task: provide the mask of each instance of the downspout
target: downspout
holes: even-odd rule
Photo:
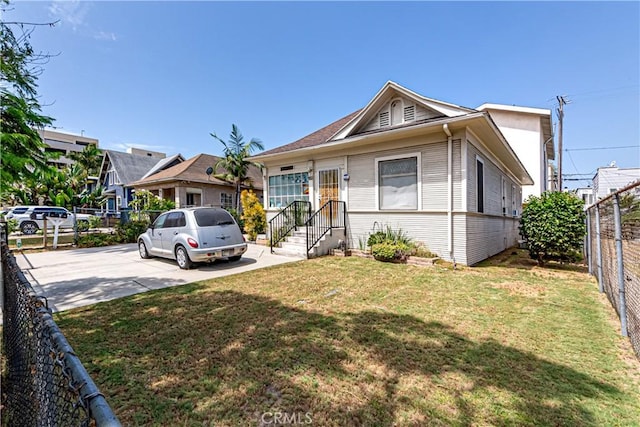
[[[455,267],[455,257],[453,253],[453,170],[452,172],[453,164],[453,157],[452,134],[446,122],[443,126],[443,130],[447,136],[447,154],[448,152],[447,166],[447,217],[448,251],[450,259],[452,260]]]

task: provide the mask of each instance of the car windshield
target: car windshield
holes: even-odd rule
[[[199,209],[194,211],[194,215],[196,220],[197,225],[203,227],[221,225],[227,225],[234,224],[234,220],[230,214],[224,210],[218,209]]]

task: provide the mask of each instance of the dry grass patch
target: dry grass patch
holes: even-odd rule
[[[428,425],[599,425],[607,424],[634,425],[640,417],[638,378],[628,371],[635,366],[610,323],[611,308],[603,303],[592,280],[574,267],[543,270],[527,264],[523,251],[503,254],[506,267],[492,260],[478,267],[453,270],[450,266],[429,268],[377,262],[371,259],[326,257],[143,294],[59,314],[60,326],[125,425],[260,425],[263,413],[311,414],[313,425],[331,426]]]

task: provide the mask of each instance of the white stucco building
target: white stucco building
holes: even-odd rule
[[[46,146],[45,151],[59,154],[59,158],[49,160],[50,163],[60,168],[73,163],[69,156],[73,152],[77,153],[83,151],[86,146],[91,145],[99,146],[99,140],[94,138],[47,129],[37,130]]]
[[[523,201],[530,195],[538,196],[544,191],[556,189],[551,161],[555,159],[555,151],[551,110],[545,109],[485,103],[476,109],[480,111],[487,111],[519,158],[534,181],[534,185],[523,185]]]

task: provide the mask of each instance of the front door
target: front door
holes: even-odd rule
[[[316,209],[320,209],[329,201],[340,201],[340,192],[339,169],[336,168],[332,169],[319,170],[318,175],[318,201],[319,203]],[[323,211],[323,221],[325,221],[329,224],[333,224],[337,223],[339,213],[334,204]]]
[[[321,208],[324,204],[330,200],[334,200],[336,201],[340,200],[340,191],[339,168],[331,169],[319,170],[318,175],[318,201],[319,203],[316,209]]]

